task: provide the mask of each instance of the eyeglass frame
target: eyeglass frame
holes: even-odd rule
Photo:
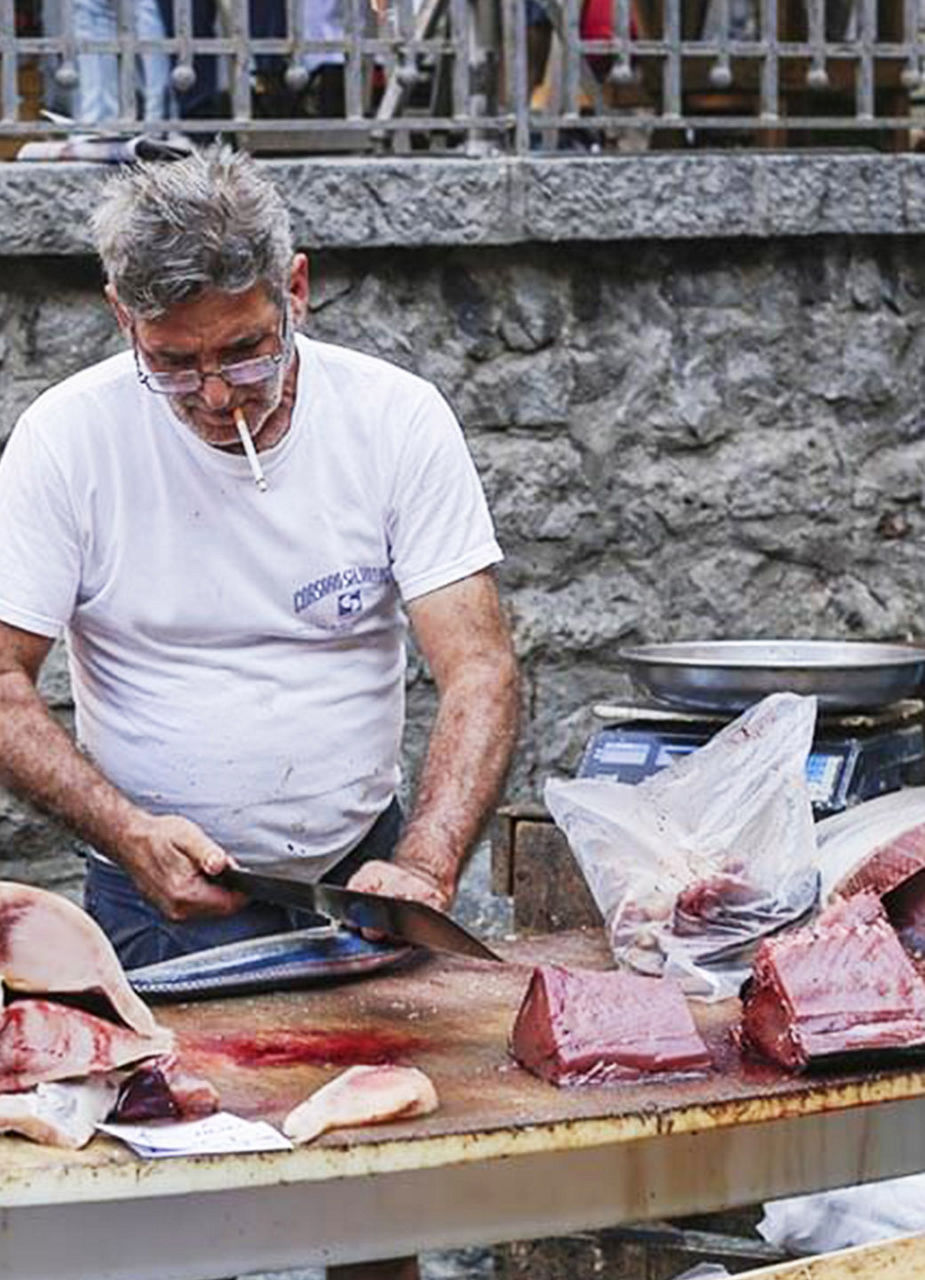
[[[142,365],[136,331],[132,323],[130,330],[133,353],[138,381],[153,394],[178,396],[193,395],[201,390],[207,378],[216,377],[221,379],[227,387],[253,386],[269,381],[292,352],[292,333],[289,303],[284,306],[277,334],[280,349],[276,353],[258,356],[224,365],[220,365],[214,370],[203,372],[197,367],[173,372],[153,370]],[[269,369],[263,376],[235,381],[227,376],[230,371],[260,364]],[[187,377],[194,375],[197,380],[195,385],[183,387],[159,387],[153,384],[152,379],[163,378],[170,379]]]

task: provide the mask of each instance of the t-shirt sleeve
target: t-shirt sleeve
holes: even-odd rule
[[[457,419],[436,389],[429,387],[408,423],[397,466],[389,513],[391,568],[402,598],[406,601],[464,578],[504,558],[496,537],[482,486]]]
[[[38,437],[36,426],[27,413],[18,423],[0,459],[0,621],[54,639],[70,619],[76,601],[80,576],[80,545],[72,509],[61,472],[45,444]]]

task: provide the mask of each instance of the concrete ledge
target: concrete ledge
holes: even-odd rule
[[[499,245],[519,242],[791,236],[830,234],[895,235],[925,233],[925,155],[858,152],[835,153],[652,153],[628,156],[462,159],[299,158],[262,161],[282,186],[293,211],[298,243],[309,248],[373,248],[430,245]],[[88,215],[111,168],[84,163],[10,163],[0,165],[0,256],[85,254],[91,248]]]

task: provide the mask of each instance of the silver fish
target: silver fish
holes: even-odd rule
[[[127,971],[126,975],[134,991],[145,998],[165,1001],[271,991],[371,973],[402,961],[417,949],[410,946],[367,940],[358,933],[330,924],[221,945]]]

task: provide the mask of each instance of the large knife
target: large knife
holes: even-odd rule
[[[284,874],[276,862],[258,872],[236,868],[226,868],[214,878],[225,887],[239,891],[255,899],[317,912],[354,928],[380,932],[390,937],[435,950],[453,952],[502,963],[502,958],[447,915],[425,904],[388,896],[347,889],[294,876],[292,862],[286,861]]]

